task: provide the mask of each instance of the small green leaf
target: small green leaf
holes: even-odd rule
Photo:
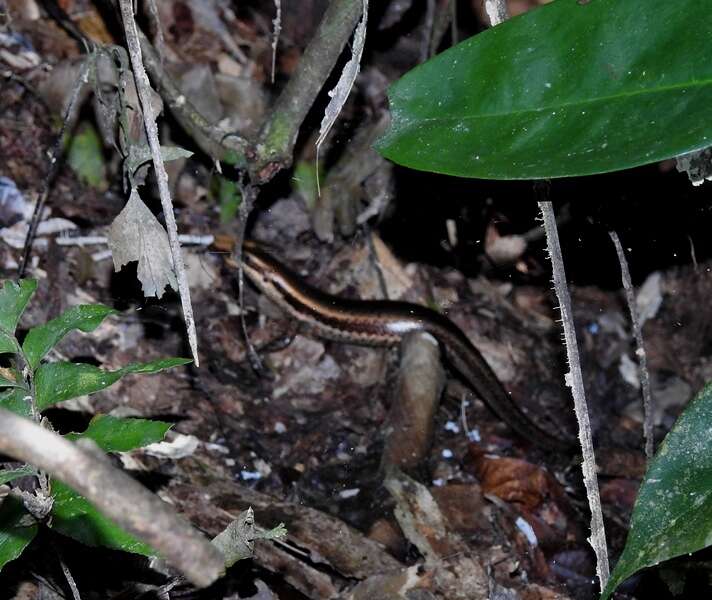
[[[13,353],[13,354],[18,352],[18,345],[16,340],[13,336],[6,333],[0,330],[0,354],[9,353]]]
[[[91,438],[104,452],[125,452],[157,442],[162,441],[166,433],[172,425],[164,422],[144,419],[120,418],[107,415],[97,415],[91,421],[88,427],[83,433],[68,433],[65,437],[73,441],[83,438]]]
[[[38,529],[36,524],[27,526],[22,523],[28,516],[21,503],[12,497],[6,497],[0,507],[0,571],[9,562],[19,557],[28,544],[34,539]]]
[[[188,358],[164,358],[145,363],[132,363],[126,366],[121,369],[125,374],[129,373],[136,374],[153,374],[165,370],[192,363],[192,360]]]
[[[37,281],[29,279],[22,280],[17,284],[11,281],[6,281],[0,291],[0,329],[3,333],[11,335],[14,334],[18,321],[31,297],[37,288]],[[6,338],[3,342],[3,346],[7,345],[8,341]]]
[[[8,483],[16,479],[27,476],[36,474],[36,470],[28,465],[23,467],[15,469],[9,470],[0,470],[0,485]]]
[[[67,536],[90,546],[103,546],[148,556],[155,555],[155,551],[120,528],[107,518],[82,496],[78,494],[58,480],[54,480],[52,486],[54,501],[53,509],[52,528]]]
[[[225,224],[230,223],[236,216],[242,197],[235,182],[221,176],[218,177],[219,185],[218,195],[220,210],[220,223]]]
[[[625,548],[602,595],[602,600],[608,599],[617,586],[630,576],[640,570],[681,555],[691,553],[712,545],[712,434],[712,384],[708,384],[687,407],[663,442],[648,469],[638,494],[631,520],[631,527]]]
[[[317,182],[319,178],[323,178],[322,168],[317,169],[313,161],[301,160],[296,165],[293,180],[295,189],[302,197],[309,212],[315,209],[318,197],[318,187]]]
[[[67,157],[68,163],[82,181],[93,187],[101,190],[107,188],[105,162],[101,140],[95,128],[89,122],[84,122],[74,136],[70,139]]]
[[[99,304],[94,305],[82,305],[71,307],[58,317],[40,326],[34,328],[29,331],[23,343],[22,347],[31,369],[35,369],[39,364],[40,360],[69,332],[76,329],[86,333],[90,332],[97,328],[108,315],[117,312],[113,309]]]
[[[712,61],[710,57],[712,14],[709,3],[696,0],[590,0],[557,0],[478,34],[410,71],[390,88],[391,127],[376,146],[385,157],[411,168],[466,177],[501,179],[549,178],[608,172],[657,161],[708,146],[712,141]]]
[[[29,418],[31,415],[29,400],[25,399],[29,396],[29,392],[23,388],[13,388],[0,394],[0,408],[3,408],[23,417]]]
[[[38,410],[43,410],[49,406],[76,397],[97,392],[108,387],[127,374],[138,373],[149,374],[154,373],[177,366],[190,363],[191,359],[175,358],[167,358],[145,363],[137,363],[128,365],[116,371],[106,371],[93,365],[67,362],[48,363],[40,365],[35,374],[35,396]]]

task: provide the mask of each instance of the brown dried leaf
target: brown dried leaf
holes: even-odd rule
[[[141,282],[144,295],[161,297],[166,286],[177,289],[177,285],[167,234],[156,218],[145,205],[134,188],[126,205],[110,226],[108,233],[108,241],[113,257],[115,270],[119,271],[127,262],[138,261],[138,278]]]

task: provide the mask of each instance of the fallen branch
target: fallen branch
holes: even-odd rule
[[[182,573],[196,586],[206,587],[218,578],[224,570],[224,558],[221,552],[205,537],[175,513],[173,508],[108,461],[72,442],[6,410],[0,408],[0,452],[17,460],[28,463],[62,481],[93,503],[102,513],[128,532],[148,544],[158,552],[166,562]]]

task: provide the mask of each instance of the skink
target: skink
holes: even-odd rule
[[[460,329],[447,317],[420,305],[400,301],[350,300],[330,295],[310,285],[263,249],[258,243],[250,240],[243,244],[243,271],[257,288],[282,309],[306,326],[319,337],[353,344],[373,346],[393,346],[399,344],[403,336],[410,332],[428,332],[438,341],[447,360],[468,385],[496,415],[521,436],[549,449],[570,449],[572,445],[569,441],[548,434],[525,415],[514,402],[484,358]]]

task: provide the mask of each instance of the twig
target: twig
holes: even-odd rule
[[[73,596],[74,600],[81,600],[81,596],[75,581],[71,573],[71,572],[59,553],[57,554],[60,566]]]
[[[238,266],[238,304],[240,308],[240,319],[242,331],[246,346],[248,359],[253,370],[257,373],[261,373],[265,370],[263,364],[248,335],[244,307],[244,276],[242,259],[243,247],[248,219],[254,205],[257,193],[255,188],[241,181],[240,186],[242,197],[238,213],[237,240],[234,251],[234,259]]]
[[[639,374],[643,398],[644,418],[645,453],[648,460],[652,459],[654,452],[654,434],[653,429],[654,407],[651,389],[649,372],[647,366],[647,357],[644,347],[642,332],[635,295],[627,262],[619,237],[615,231],[608,231],[616,250],[621,271],[622,283],[630,314],[632,329],[636,345],[636,353],[639,363]]]
[[[245,149],[248,143],[237,134],[227,132],[217,125],[210,123],[186,97],[165,70],[160,57],[146,36],[139,30],[139,36],[144,64],[162,97],[176,120],[202,150],[215,160],[225,161],[237,168],[244,168],[246,163],[245,158]]]
[[[189,344],[195,365],[200,366],[197,347],[197,338],[186,272],[181,254],[176,222],[168,182],[168,178],[162,158],[156,123],[150,96],[150,85],[143,65],[137,27],[134,20],[132,0],[120,0],[121,14],[137,90],[143,111],[144,124],[152,156],[162,207],[164,213],[173,262],[187,331]]]
[[[340,54],[351,35],[362,13],[362,3],[354,0],[332,0],[311,40],[304,52],[297,68],[277,100],[261,130],[251,152],[253,160],[250,166],[251,181],[257,184],[266,182],[279,170],[291,164],[293,148],[301,125],[310,108],[333,68]]]
[[[108,239],[106,236],[97,235],[93,236],[59,236],[55,238],[55,242],[59,245],[72,246],[104,245],[108,244]],[[181,245],[186,245],[209,246],[215,241],[215,237],[209,234],[205,235],[179,234],[178,238]]]
[[[29,463],[59,479],[93,503],[102,513],[128,532],[150,545],[171,565],[182,573],[196,586],[207,586],[217,579],[224,569],[223,555],[199,532],[177,515],[171,507],[132,478],[92,452],[4,409],[0,409],[0,452],[21,461]]]
[[[26,236],[21,263],[18,272],[18,279],[22,279],[25,275],[29,259],[37,230],[50,189],[56,177],[62,163],[60,159],[63,153],[63,140],[65,132],[80,96],[81,91],[88,81],[88,76],[94,65],[93,56],[87,56],[83,64],[62,121],[62,125],[49,155],[50,164],[48,172],[44,180],[42,190],[36,202]]]
[[[571,388],[574,400],[574,408],[579,428],[579,436],[583,455],[582,472],[591,514],[591,535],[589,541],[597,557],[596,569],[601,589],[605,589],[609,576],[609,567],[604,526],[596,470],[595,459],[589,417],[586,404],[583,380],[573,319],[570,295],[568,290],[554,212],[550,201],[538,201],[542,214],[549,255],[552,265],[554,288],[560,305],[566,350],[570,370],[566,377],[567,383]]]
[[[431,55],[431,47],[434,36],[434,28],[436,5],[436,0],[427,0],[423,32],[424,39],[421,45],[420,62],[425,62]]]
[[[275,78],[275,74],[276,56],[280,33],[281,33],[281,0],[274,0],[275,8],[276,12],[275,17],[272,22],[273,24],[273,38],[271,46],[272,51],[271,74],[271,83],[274,84]]]

